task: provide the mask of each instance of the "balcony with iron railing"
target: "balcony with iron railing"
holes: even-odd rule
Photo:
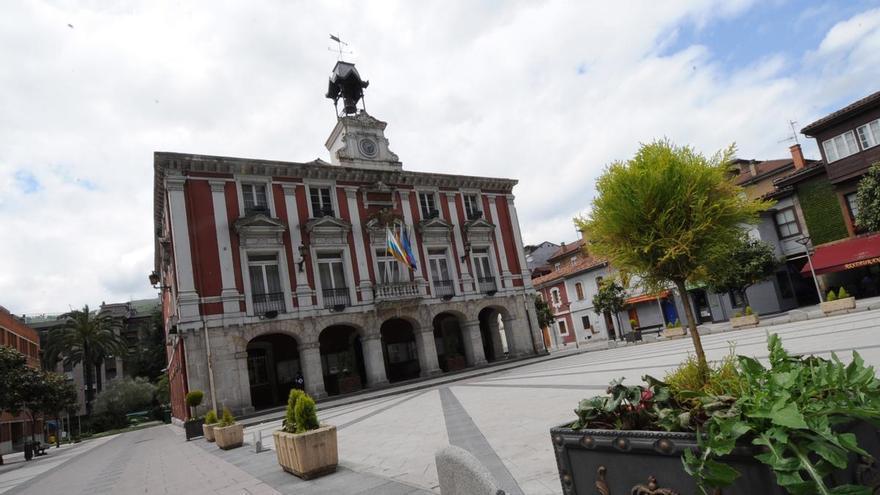
[[[377,302],[397,300],[402,300],[419,298],[422,296],[419,283],[410,281],[397,282],[378,284],[374,286],[374,297]]]
[[[479,291],[487,294],[491,295],[497,292],[497,286],[496,281],[494,277],[479,277],[478,279]]]
[[[273,293],[269,293],[253,294],[252,296],[254,311],[255,314],[261,315],[271,311],[274,311],[278,313],[284,313],[286,310],[286,306],[283,292],[277,292]]]
[[[351,301],[349,289],[346,287],[339,287],[335,288],[331,288],[322,290],[324,308],[329,309],[341,310],[351,305]]]
[[[450,298],[454,296],[454,288],[452,280],[433,280],[433,284],[434,292],[435,297],[446,298]]]

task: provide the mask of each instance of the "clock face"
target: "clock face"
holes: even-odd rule
[[[369,138],[363,138],[358,142],[358,146],[360,151],[364,156],[369,157],[373,157],[377,155],[378,149],[378,145],[373,139]]]

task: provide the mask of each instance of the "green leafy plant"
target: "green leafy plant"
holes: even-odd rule
[[[636,329],[638,326],[638,322],[634,319],[630,319],[629,322],[632,329]]]
[[[236,421],[230,410],[228,408],[224,407],[223,411],[222,416],[217,425],[221,427],[226,427],[234,425]]]
[[[862,178],[859,182],[857,196],[858,212],[856,216],[856,222],[857,226],[870,232],[880,231],[880,162],[873,164],[866,174]]]
[[[218,417],[215,410],[211,409],[205,416],[205,424],[214,424],[218,422]]]
[[[828,294],[826,296],[826,300],[827,302],[831,302],[837,300],[837,296],[835,292],[832,290],[828,292]]]
[[[723,246],[707,270],[706,282],[712,291],[718,293],[737,292],[741,294],[747,308],[749,304],[747,289],[773,275],[779,263],[776,257],[773,247],[763,241],[752,239],[745,233],[741,233],[731,244]]]
[[[746,306],[745,309],[744,313],[746,316],[750,316],[754,314],[752,309],[750,306]]]
[[[204,398],[204,392],[200,390],[195,390],[188,392],[185,396],[185,401],[186,405],[190,408],[190,415],[193,419],[197,416],[195,414],[195,409],[201,404]]]
[[[286,408],[285,417],[282,423],[282,430],[288,433],[296,433],[296,423],[295,410],[297,402],[307,395],[302,390],[294,388],[290,390]]]
[[[851,297],[850,296],[843,286],[841,286],[837,295],[838,300],[839,299],[843,299]]]
[[[316,408],[314,400],[309,396],[305,394],[296,401],[295,410],[295,415],[296,433],[302,433],[319,428],[319,424],[316,412]]]
[[[733,315],[734,318],[739,318],[743,316],[742,312],[736,311]]]

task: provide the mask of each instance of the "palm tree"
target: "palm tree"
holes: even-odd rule
[[[127,350],[127,342],[117,333],[117,323],[108,315],[92,314],[87,304],[80,310],[74,310],[62,316],[66,321],[65,327],[53,338],[48,341],[47,355],[62,356],[65,366],[74,366],[82,363],[86,389],[85,393],[86,409],[87,415],[91,415],[94,396],[93,384],[97,375],[100,381],[100,368],[105,358],[109,356],[122,356]]]

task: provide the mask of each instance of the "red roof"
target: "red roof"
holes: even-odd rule
[[[541,285],[558,279],[562,279],[567,276],[594,268],[606,264],[605,260],[588,256],[573,264],[568,263],[560,267],[560,269],[539,277],[533,279],[532,284],[539,288]]]
[[[624,302],[627,304],[635,304],[650,301],[656,301],[654,300],[665,298],[670,296],[671,292],[670,290],[665,290],[658,293],[650,294],[644,294],[639,296],[631,297]]]
[[[847,239],[841,241],[818,246],[812,256],[812,264],[816,274],[832,273],[870,265],[880,264],[880,232],[879,233]],[[810,266],[807,262],[801,271],[802,275],[810,276]]]
[[[847,117],[851,114],[872,106],[876,103],[880,101],[880,90],[825,116],[801,129],[801,133],[813,137],[815,133],[828,125],[830,125],[837,121]]]
[[[548,258],[548,261],[552,261],[558,258],[562,257],[580,249],[581,249],[584,244],[584,239],[578,239],[578,240],[568,244],[563,245]]]

